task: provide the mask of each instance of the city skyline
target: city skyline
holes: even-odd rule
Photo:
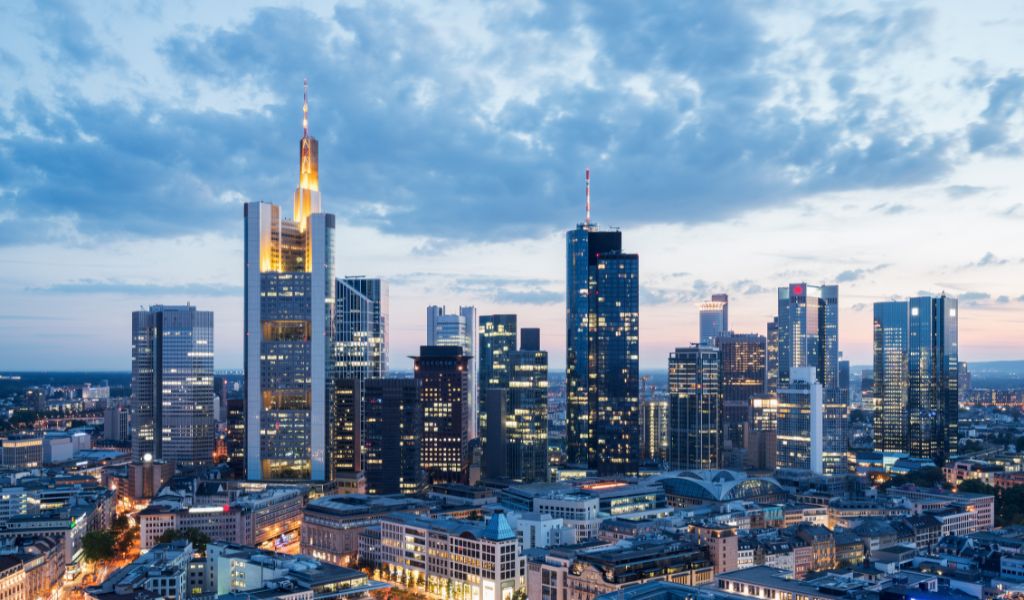
[[[126,10],[107,26],[109,9],[70,4],[63,10],[20,8],[0,28],[0,80],[13,82],[0,95],[0,148],[7,163],[0,170],[1,337],[19,342],[0,347],[3,370],[129,369],[130,324],[122,315],[142,305],[193,302],[218,314],[217,369],[242,368],[241,202],[262,200],[288,206],[294,186],[294,139],[302,121],[295,100],[304,77],[309,77],[314,129],[325,142],[323,210],[338,215],[337,274],[380,277],[391,285],[391,367],[406,371],[423,338],[423,310],[428,304],[476,306],[482,314],[514,313],[542,329],[553,372],[564,366],[562,233],[584,218],[582,170],[592,168],[593,221],[623,229],[624,245],[641,256],[641,368],[662,370],[667,352],[697,340],[698,303],[718,292],[730,294],[731,330],[759,333],[774,313],[773,290],[793,280],[835,283],[841,288],[839,349],[857,365],[870,365],[873,302],[946,292],[959,299],[961,360],[1022,359],[1015,342],[1024,331],[1019,271],[1024,260],[1015,247],[1018,134],[1013,119],[1023,88],[1008,56],[1016,25],[952,8],[885,11],[872,4],[824,13],[783,8],[746,12],[726,5],[699,16],[743,39],[703,40],[705,65],[678,54],[701,40],[654,34],[647,61],[607,47],[614,15],[509,8],[504,20],[469,11],[461,18],[420,9],[389,16],[385,8],[313,10],[255,8],[247,13],[188,15],[166,6],[161,17]],[[491,72],[485,86],[450,66],[428,65],[403,57],[410,49],[378,35],[392,17],[401,28],[428,27],[419,40],[445,57],[475,45],[493,50],[472,67]],[[503,53],[522,49],[532,33],[552,41],[552,58],[529,54],[518,71]],[[728,115],[770,115],[781,111],[748,133],[731,127]],[[310,26],[295,53],[275,52],[293,40],[281,23]],[[673,132],[636,141],[623,126],[633,118],[647,131]],[[470,135],[466,147],[443,140],[438,123]],[[558,110],[579,120],[569,130],[544,124]],[[635,33],[640,16],[623,9],[616,26]],[[882,57],[903,67],[899,78],[871,65]],[[355,76],[367,77],[370,91],[359,95],[346,84]],[[784,81],[804,62],[806,68],[790,91]],[[402,132],[379,116],[401,114]],[[722,159],[702,174],[700,156]],[[47,25],[53,39],[40,41],[34,33]],[[980,8],[1005,17],[1011,6]],[[805,146],[793,145],[792,130],[804,136]],[[862,138],[847,146],[844,136],[856,132]],[[441,83],[466,92],[462,101]],[[379,57],[397,51],[396,65]],[[375,92],[386,110],[372,109]],[[581,129],[593,137],[573,143]],[[645,164],[655,152],[669,158]]]

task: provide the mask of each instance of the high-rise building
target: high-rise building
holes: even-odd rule
[[[246,475],[249,480],[325,480],[331,475],[329,430],[333,363],[335,287],[334,266],[335,215],[322,212],[318,178],[318,144],[308,131],[308,102],[304,101],[303,134],[301,139],[299,182],[294,194],[292,219],[283,216],[280,206],[259,201],[245,204],[245,311]]]
[[[687,348],[678,348],[670,354],[668,370],[669,374],[668,463],[672,469],[718,469],[721,465],[721,430],[720,355],[717,347],[695,344]]]
[[[666,461],[668,454],[668,410],[669,404],[667,398],[655,396],[652,390],[643,395],[641,402],[641,421],[642,459],[658,463]]]
[[[728,318],[728,294],[713,294],[710,301],[701,302],[699,310],[699,339],[701,344],[712,345],[716,338],[729,331]]]
[[[419,399],[418,380],[409,378],[369,379],[363,383],[363,434],[364,450],[362,464],[366,479],[367,492],[371,494],[419,493],[423,491],[426,483],[421,463],[420,441],[424,435],[423,426],[424,412]]]
[[[567,233],[567,362],[566,375],[567,397],[567,459],[570,464],[587,465],[601,473],[626,473],[636,471],[640,458],[639,377],[639,256],[622,252],[621,231],[601,231],[588,220]]]
[[[389,296],[387,283],[378,278],[346,277],[336,280],[335,290],[335,377],[365,379],[387,377],[389,353],[388,320]]]
[[[779,385],[779,359],[778,355],[779,347],[779,320],[776,316],[772,321],[767,323],[766,334],[766,387],[765,391],[769,393],[775,393]]]
[[[510,357],[511,372],[508,390],[508,417],[506,421],[507,465],[507,476],[513,480],[527,482],[547,481],[549,472],[548,460],[548,353],[540,348],[540,330],[535,328],[522,328],[520,336],[520,348],[511,352]]]
[[[957,300],[944,295],[936,297],[916,297],[904,302],[879,302],[874,307],[874,380],[876,449],[891,452],[906,452],[915,457],[931,458],[940,464],[957,451],[958,437],[959,382]]]
[[[480,434],[486,445],[487,427],[487,412],[485,407],[487,400],[487,391],[492,388],[501,389],[508,389],[511,376],[511,367],[510,363],[511,353],[516,350],[517,320],[515,314],[500,314],[479,316],[478,355],[477,359],[478,367],[479,397],[485,404],[480,407],[478,414]]]
[[[479,360],[477,344],[478,319],[477,308],[470,306],[460,307],[457,314],[447,313],[444,306],[427,306],[427,346],[460,346],[468,360],[467,364],[469,388],[468,392],[469,406],[469,440],[476,439],[479,435],[479,415],[478,376]]]
[[[131,438],[131,412],[130,403],[120,399],[110,399],[104,410],[104,420],[103,439],[111,441],[128,442]]]
[[[469,408],[469,391],[470,385],[468,370],[470,361],[459,345],[444,346],[421,346],[419,356],[413,357],[415,377],[419,385],[419,391],[423,414],[423,435],[420,441],[421,464],[432,484],[465,482],[468,476],[469,458],[469,424],[471,412]]]
[[[763,394],[766,386],[766,337],[756,334],[739,334],[728,332],[715,338],[712,343],[719,349],[721,365],[721,378],[723,447],[727,449],[742,448],[744,443],[743,425],[750,421],[751,399],[754,395]]]
[[[774,393],[770,394],[758,394],[751,398],[751,419],[744,427],[746,455],[745,464],[748,469],[773,471],[776,469],[778,412],[778,399]]]
[[[203,465],[212,463],[215,440],[213,363],[214,359],[213,317],[212,311],[199,311],[193,306],[171,306],[155,305],[146,310],[134,311],[132,317],[132,448],[134,460],[161,460],[182,465]]]
[[[364,379],[335,377],[333,381],[332,390],[332,406],[329,414],[330,422],[328,430],[329,442],[331,449],[331,478],[340,473],[356,473],[363,470],[362,460],[363,442],[362,437],[364,420],[363,413],[363,405]]]
[[[227,405],[227,420],[226,443],[228,455],[228,464],[234,478],[241,479],[245,477],[245,451],[246,435],[245,412],[245,398],[229,398]]]
[[[786,386],[778,390],[777,409],[777,467],[809,470],[818,474],[825,474],[823,439],[823,429],[824,411],[822,386],[816,375],[814,367],[795,367],[789,370]]]
[[[813,367],[818,381],[823,389],[823,447],[824,475],[845,474],[848,470],[847,424],[849,413],[848,398],[841,398],[839,383],[838,320],[838,285],[815,286],[804,283],[795,283],[778,289],[778,343],[779,389],[791,389],[790,372],[795,368]]]
[[[839,390],[839,397],[848,405],[852,405],[851,390],[851,365],[849,360],[843,360],[841,351],[839,355],[840,359],[838,365],[838,377],[837,381]]]

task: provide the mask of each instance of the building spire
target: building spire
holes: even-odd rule
[[[303,138],[308,137],[308,79],[304,79],[304,91],[303,114]]]
[[[590,203],[590,170],[588,166],[585,173],[586,189],[586,217],[585,221],[587,226],[589,227],[590,223],[591,201]]]

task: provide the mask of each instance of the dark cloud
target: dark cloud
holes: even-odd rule
[[[82,279],[82,280],[54,284],[44,287],[30,288],[25,291],[36,293],[61,294],[101,294],[145,296],[157,299],[168,296],[189,297],[217,297],[228,296],[239,297],[243,293],[242,286],[193,283],[188,284],[170,285],[146,283],[135,283],[113,280]]]
[[[449,239],[496,239],[542,235],[578,221],[581,211],[581,173],[586,164],[593,168],[594,217],[601,223],[627,226],[646,223],[711,221],[820,192],[907,186],[932,181],[949,170],[954,137],[924,133],[905,107],[869,93],[858,93],[849,73],[881,56],[915,46],[930,24],[930,13],[908,9],[888,15],[845,13],[821,20],[812,39],[827,54],[840,106],[830,114],[807,116],[800,101],[778,103],[780,89],[791,81],[762,67],[775,48],[741,2],[603,2],[571,11],[553,4],[530,14],[502,10],[483,24],[498,42],[484,53],[461,54],[432,27],[415,20],[416,11],[372,2],[358,8],[338,7],[330,23],[297,8],[260,8],[235,26],[210,30],[187,28],[157,43],[161,54],[187,91],[252,87],[275,94],[279,100],[257,111],[226,113],[174,108],[153,99],[140,99],[136,108],[91,102],[69,91],[60,107],[47,108],[28,92],[21,92],[15,113],[17,123],[37,133],[0,138],[0,188],[13,189],[15,219],[0,223],[0,243],[22,243],[67,237],[165,236],[202,231],[240,231],[240,207],[223,199],[225,192],[288,204],[295,178],[301,80],[311,80],[311,128],[320,138],[321,182],[326,210],[385,231],[429,236],[434,253]],[[593,85],[564,81],[555,49],[581,30],[597,45]],[[489,72],[527,77],[536,69],[558,72],[533,82],[535,97],[511,100],[492,113],[481,108],[492,105],[496,88]],[[59,52],[74,52],[83,66],[102,60],[104,51],[84,23],[80,37],[58,42]],[[647,102],[624,90],[626,81],[639,74],[650,75],[655,100]],[[76,14],[44,14],[64,31]]]
[[[968,304],[977,304],[981,302],[989,300],[992,296],[990,294],[985,292],[970,291],[962,293],[958,297],[959,301]]]
[[[35,4],[38,12],[38,29],[35,33],[44,44],[46,50],[45,54],[50,61],[63,67],[89,67],[101,62],[121,64],[121,60],[110,54],[97,37],[89,24],[81,15],[76,5],[69,0],[47,0]]]
[[[1010,120],[1018,113],[1024,93],[1024,76],[1014,73],[997,79],[988,86],[988,104],[980,115],[980,120],[969,127],[968,135],[971,151],[994,155],[1016,155],[1021,153],[1021,139],[1009,139]]]

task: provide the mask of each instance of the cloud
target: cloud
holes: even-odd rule
[[[872,211],[890,215],[895,215],[903,213],[911,209],[907,205],[886,203],[882,203],[876,205],[871,208]]]
[[[43,287],[30,288],[25,291],[35,293],[58,294],[103,294],[152,297],[155,303],[165,296],[210,297],[242,296],[243,290],[240,286],[196,283],[176,284],[135,283],[113,280],[82,279],[77,281],[58,283]]]
[[[971,291],[962,293],[958,297],[959,301],[965,303],[965,304],[976,305],[984,301],[991,299],[991,294],[984,292]]]
[[[551,288],[564,284],[558,281],[532,278],[515,279],[511,278],[495,278],[484,276],[474,276],[472,277],[458,277],[451,283],[451,289],[460,294],[465,294],[487,299],[492,302],[502,304],[529,304],[534,305],[551,304],[565,301],[565,290],[557,291]]]
[[[956,200],[976,195],[988,191],[988,188],[980,186],[962,185],[952,185],[945,188],[945,190],[949,197]]]
[[[1011,139],[1013,125],[1012,120],[1017,114],[1024,96],[1024,76],[1016,73],[1012,73],[1004,77],[997,79],[988,86],[988,104],[980,115],[980,120],[969,126],[968,139],[971,151],[992,155],[1018,155],[1021,151],[1021,139]]]
[[[889,264],[880,264],[875,266],[842,271],[835,278],[836,283],[844,283],[853,282],[861,279],[865,276],[882,270],[890,266]]]
[[[963,269],[978,268],[994,266],[1001,266],[1015,262],[1008,259],[998,257],[991,252],[987,252],[977,261],[965,264],[961,268]]]
[[[842,76],[832,78],[841,104],[827,113],[808,114],[803,100],[785,93],[798,71],[742,3],[692,2],[599,3],[570,9],[498,7],[454,21],[441,12],[380,3],[337,8],[329,20],[298,8],[259,8],[226,28],[185,27],[154,43],[175,82],[193,96],[201,89],[251,89],[273,100],[255,110],[182,109],[166,103],[157,94],[114,103],[92,100],[73,85],[51,106],[22,88],[14,115],[16,134],[0,140],[0,188],[13,190],[14,218],[0,222],[0,244],[129,236],[164,237],[204,231],[239,231],[240,210],[220,200],[225,189],[240,197],[288,203],[295,180],[301,78],[311,81],[311,129],[320,138],[321,184],[326,209],[390,233],[422,235],[437,240],[535,238],[580,219],[583,166],[593,167],[594,217],[601,223],[628,226],[657,222],[709,222],[823,192],[901,187],[935,180],[951,168],[955,136],[925,132],[898,102],[851,89]],[[829,56],[830,68],[850,72],[916,45],[930,29],[930,12],[906,10],[891,14],[846,13],[822,20],[808,44]],[[95,64],[107,52],[85,26],[77,49],[83,65]]]

